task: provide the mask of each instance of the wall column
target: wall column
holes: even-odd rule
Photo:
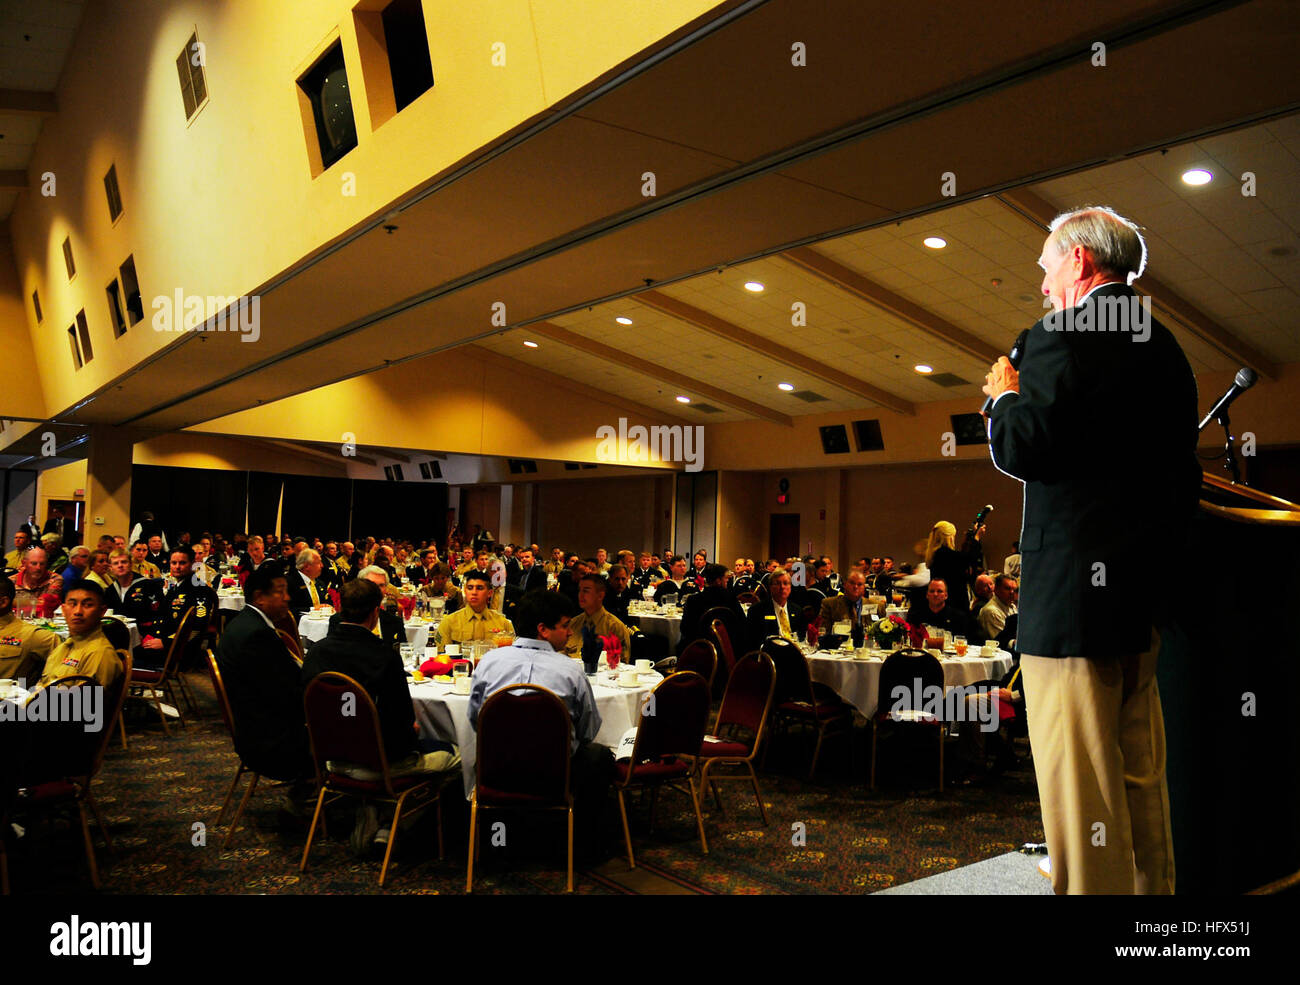
[[[130,536],[131,520],[129,515],[134,445],[138,436],[134,431],[128,428],[97,424],[90,427],[89,453],[87,463],[85,543],[93,545],[102,534]]]

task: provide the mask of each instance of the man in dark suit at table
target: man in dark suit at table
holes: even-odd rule
[[[392,651],[397,651],[401,645],[407,642],[405,623],[400,613],[385,606],[381,607],[378,621],[371,631],[377,637]],[[360,569],[356,580],[366,580],[377,586],[383,595],[388,584],[387,573],[379,566],[369,566]],[[341,613],[336,613],[330,617],[329,629],[331,633],[341,620]]]
[[[844,583],[844,594],[830,597],[822,602],[819,614],[822,632],[831,632],[836,622],[849,622],[852,627],[869,626],[872,607],[867,604],[864,597],[866,589],[866,575],[861,571],[855,570],[850,572]]]
[[[629,606],[631,601],[642,598],[641,592],[631,586],[629,572],[623,564],[611,565],[607,582],[607,592],[604,604],[607,611],[626,625],[629,621]]]
[[[546,589],[548,582],[547,575],[542,565],[536,563],[535,555],[530,548],[524,548],[519,553],[518,561],[519,571],[516,577],[511,583],[517,585],[521,594],[537,589]]]
[[[286,573],[286,580],[289,587],[289,604],[295,620],[315,607],[330,603],[327,582],[322,578],[323,562],[318,552],[310,548],[305,548],[294,558],[293,571]]]
[[[915,604],[908,609],[906,622],[913,627],[930,626],[937,630],[945,630],[955,636],[962,636],[972,643],[983,643],[984,637],[979,625],[972,619],[964,605],[950,605],[946,583],[941,579],[931,579],[927,589],[925,603]]]
[[[664,597],[668,595],[675,595],[679,604],[684,604],[686,596],[698,590],[694,578],[689,576],[687,572],[687,561],[685,557],[680,555],[673,558],[671,562],[671,577],[659,583],[654,592],[654,601],[662,606]]]
[[[218,647],[217,658],[231,708],[236,749],[247,768],[269,778],[293,782],[286,808],[297,811],[310,796],[315,773],[310,757],[298,663],[276,631],[275,621],[289,614],[287,582],[278,567],[262,565],[250,573],[243,587],[247,605],[227,623]]]
[[[983,389],[994,401],[988,415],[993,464],[1026,485],[1021,545],[1023,584],[1017,637],[1054,891],[1061,893],[1173,893],[1174,879],[1161,705],[1155,681],[1163,585],[1132,562],[1132,545],[1149,541],[1153,530],[1174,553],[1162,559],[1177,568],[1199,495],[1196,383],[1187,361],[1172,334],[1150,316],[1150,298],[1141,298],[1129,287],[1146,265],[1146,247],[1136,225],[1104,207],[1091,207],[1057,217],[1038,260],[1045,273],[1041,289],[1054,310],[1026,332],[1018,372],[1005,357],[992,366]]]
[[[689,595],[685,601],[680,627],[679,653],[690,643],[704,636],[710,627],[703,625],[702,619],[705,613],[714,608],[723,608],[728,615],[724,618],[729,636],[734,638],[745,621],[743,611],[726,585],[727,569],[722,565],[714,563],[704,566],[703,574],[706,584],[702,590]]]
[[[789,572],[779,567],[770,573],[768,584],[769,597],[751,606],[746,619],[748,646],[749,650],[757,649],[765,639],[771,636],[781,636],[793,641],[803,639],[807,628],[807,622],[800,607],[790,601],[792,586]]]

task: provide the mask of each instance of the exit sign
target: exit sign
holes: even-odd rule
[[[73,494],[74,498],[84,497],[85,493],[85,489],[74,489]]]

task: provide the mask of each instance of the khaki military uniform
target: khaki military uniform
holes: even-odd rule
[[[0,678],[23,680],[25,686],[36,681],[42,672],[50,654],[61,642],[53,632],[22,621],[11,612],[0,620]]]
[[[47,658],[39,685],[43,687],[60,678],[79,675],[87,675],[94,678],[100,686],[109,686],[123,674],[124,668],[113,646],[105,636],[101,627],[97,626],[93,631],[81,637],[71,637],[57,646]]]
[[[157,566],[145,560],[137,562],[133,560],[131,570],[141,577],[155,579],[161,577],[161,571]]]
[[[624,662],[630,661],[630,640],[631,632],[625,624],[602,607],[593,619],[584,612],[580,612],[577,616],[570,620],[569,627],[570,635],[564,651],[572,657],[580,656],[583,642],[583,627],[590,624],[596,636],[616,636],[621,642]]]
[[[443,643],[461,643],[469,641],[491,639],[493,633],[504,630],[513,633],[513,625],[501,612],[486,607],[480,615],[476,613],[468,605],[449,615],[444,617],[439,624],[438,630]]]

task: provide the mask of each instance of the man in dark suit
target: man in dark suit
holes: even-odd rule
[[[790,575],[785,569],[777,567],[770,575],[768,582],[769,597],[751,606],[746,619],[748,650],[757,649],[765,639],[771,636],[782,636],[793,641],[803,639],[808,625],[801,609],[790,602],[792,588]]]
[[[686,596],[698,590],[696,581],[687,575],[687,561],[685,557],[680,555],[673,558],[670,566],[671,570],[671,577],[659,583],[654,592],[654,601],[662,606],[664,597],[668,595],[677,595],[678,604],[684,604]]]
[[[294,559],[292,570],[286,573],[289,595],[289,605],[295,620],[318,605],[329,604],[328,587],[326,580],[322,578],[323,562],[318,552],[310,548],[305,548]]]
[[[725,619],[729,636],[735,637],[744,621],[744,614],[731,592],[726,588],[727,570],[722,564],[706,564],[703,570],[706,585],[702,590],[689,595],[685,601],[680,627],[679,653],[690,643],[704,636],[710,627],[703,625],[703,615],[713,608],[722,608],[729,614]]]
[[[247,605],[227,623],[216,654],[231,707],[236,749],[248,769],[277,780],[298,781],[300,789],[315,772],[311,762],[302,701],[299,665],[276,631],[274,622],[289,613],[286,580],[278,570],[263,566],[249,575],[244,587]]]
[[[519,552],[518,572],[511,582],[519,587],[521,594],[525,594],[529,591],[537,589],[546,589],[548,582],[547,575],[542,566],[536,563],[536,559],[531,549],[525,548]]]
[[[631,601],[642,597],[640,591],[631,586],[628,569],[623,564],[615,564],[610,568],[604,605],[607,611],[626,625],[629,621],[629,606]]]
[[[428,584],[434,578],[434,571],[438,564],[436,549],[428,548],[422,552],[420,563],[407,567],[405,574],[407,579],[415,586],[422,587]]]
[[[906,615],[906,622],[913,627],[929,626],[939,630],[946,630],[954,636],[964,636],[969,642],[982,643],[984,639],[982,632],[963,604],[953,605],[949,603],[949,592],[943,579],[932,578],[927,588],[925,603],[911,606]]]
[[[67,549],[75,545],[75,534],[71,521],[64,517],[61,508],[55,507],[45,525],[43,534],[53,533],[59,536],[61,544]]]
[[[402,644],[407,642],[404,622],[400,613],[385,606],[381,607],[378,622],[371,630],[390,650],[396,652]],[[376,566],[361,568],[357,580],[366,580],[376,585],[383,594],[388,584],[387,576],[383,569]],[[341,613],[336,613],[330,618],[329,629],[331,633],[341,620]]]
[[[1055,220],[1038,262],[1045,272],[1042,289],[1054,310],[1026,333],[1018,373],[1004,357],[990,369],[984,390],[994,401],[989,414],[991,456],[996,467],[1026,484],[1021,541],[1023,584],[1018,630],[1030,730],[1054,888],[1059,893],[1172,893],[1174,872],[1164,767],[1162,711],[1154,677],[1160,639],[1153,629],[1161,614],[1160,579],[1151,579],[1132,559],[1132,548],[1159,529],[1161,544],[1182,551],[1197,499],[1200,471],[1196,462],[1197,398],[1194,376],[1174,337],[1150,315],[1149,298],[1141,298],[1128,286],[1145,267],[1146,247],[1136,226],[1107,208],[1087,208]],[[1095,838],[1101,824],[1107,834],[1103,845]]]
[[[436,774],[459,768],[460,758],[455,745],[438,741],[420,742],[412,701],[400,657],[373,635],[381,613],[382,591],[373,583],[365,578],[349,581],[342,590],[339,621],[332,623],[327,637],[313,646],[302,667],[301,679],[304,689],[319,673],[334,672],[349,676],[362,686],[375,704],[384,749],[393,777],[403,777],[415,774]],[[374,807],[359,810],[352,848],[359,853],[366,851],[372,838],[386,844],[387,838],[381,835]],[[373,778],[365,769],[347,764],[336,764],[335,769],[358,779]]]

